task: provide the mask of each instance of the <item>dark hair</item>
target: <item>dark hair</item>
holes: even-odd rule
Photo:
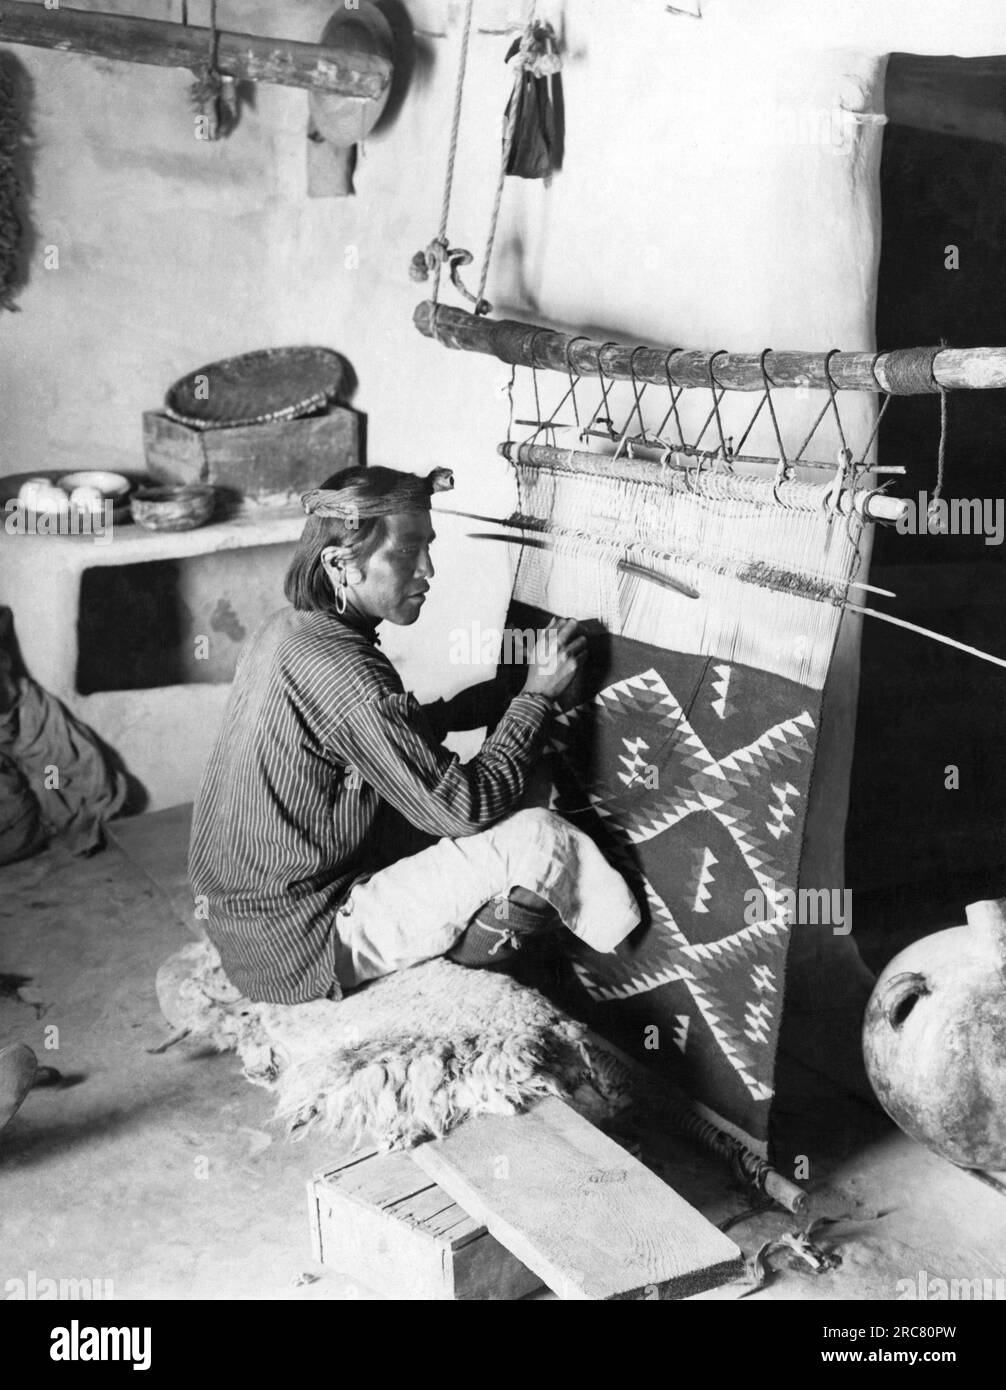
[[[299,611],[328,611],[334,608],[334,593],[321,561],[322,551],[331,546],[338,547],[346,560],[359,564],[367,560],[387,537],[386,517],[362,518],[355,522],[339,517],[309,515],[285,578],[284,593],[289,603]],[[384,497],[404,476],[399,470],[380,467],[353,467],[331,477],[321,484],[322,489],[345,492],[347,507]]]

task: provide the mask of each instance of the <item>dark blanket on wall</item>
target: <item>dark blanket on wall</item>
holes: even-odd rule
[[[113,768],[94,734],[20,668],[10,610],[0,607],[0,863],[13,862],[39,850],[48,840],[58,840],[75,853],[86,853],[102,844],[102,823],[121,811],[127,792],[125,777]]]
[[[565,815],[591,836],[632,885],[644,916],[640,928],[610,956],[575,945],[574,966],[590,1020],[653,1065],[666,1068],[704,1106],[762,1151],[767,1143],[790,925],[771,890],[797,889],[805,812],[819,719],[820,693],[785,679],[716,658],[682,654],[599,632],[592,637],[587,667],[553,727],[548,757],[532,799]],[[507,625],[520,630],[543,625],[550,615],[514,602]]]

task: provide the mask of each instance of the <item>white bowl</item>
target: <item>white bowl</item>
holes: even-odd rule
[[[70,473],[61,477],[58,481],[58,486],[69,493],[78,487],[95,487],[105,496],[117,500],[124,498],[130,487],[129,480],[123,475],[114,472],[101,470],[86,470]]]

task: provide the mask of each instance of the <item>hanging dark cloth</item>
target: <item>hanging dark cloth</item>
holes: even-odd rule
[[[515,100],[517,108],[513,137],[506,169],[508,175],[529,179],[547,179],[562,166],[564,140],[564,111],[560,63],[553,28],[547,24],[535,24],[511,46],[506,56],[507,62],[520,55],[521,75],[508,103],[506,117],[509,123]]]

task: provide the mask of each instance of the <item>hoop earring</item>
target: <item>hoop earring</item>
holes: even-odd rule
[[[335,607],[336,611],[340,616],[345,614],[347,606],[347,586],[345,576],[341,575],[339,583],[335,591]]]

